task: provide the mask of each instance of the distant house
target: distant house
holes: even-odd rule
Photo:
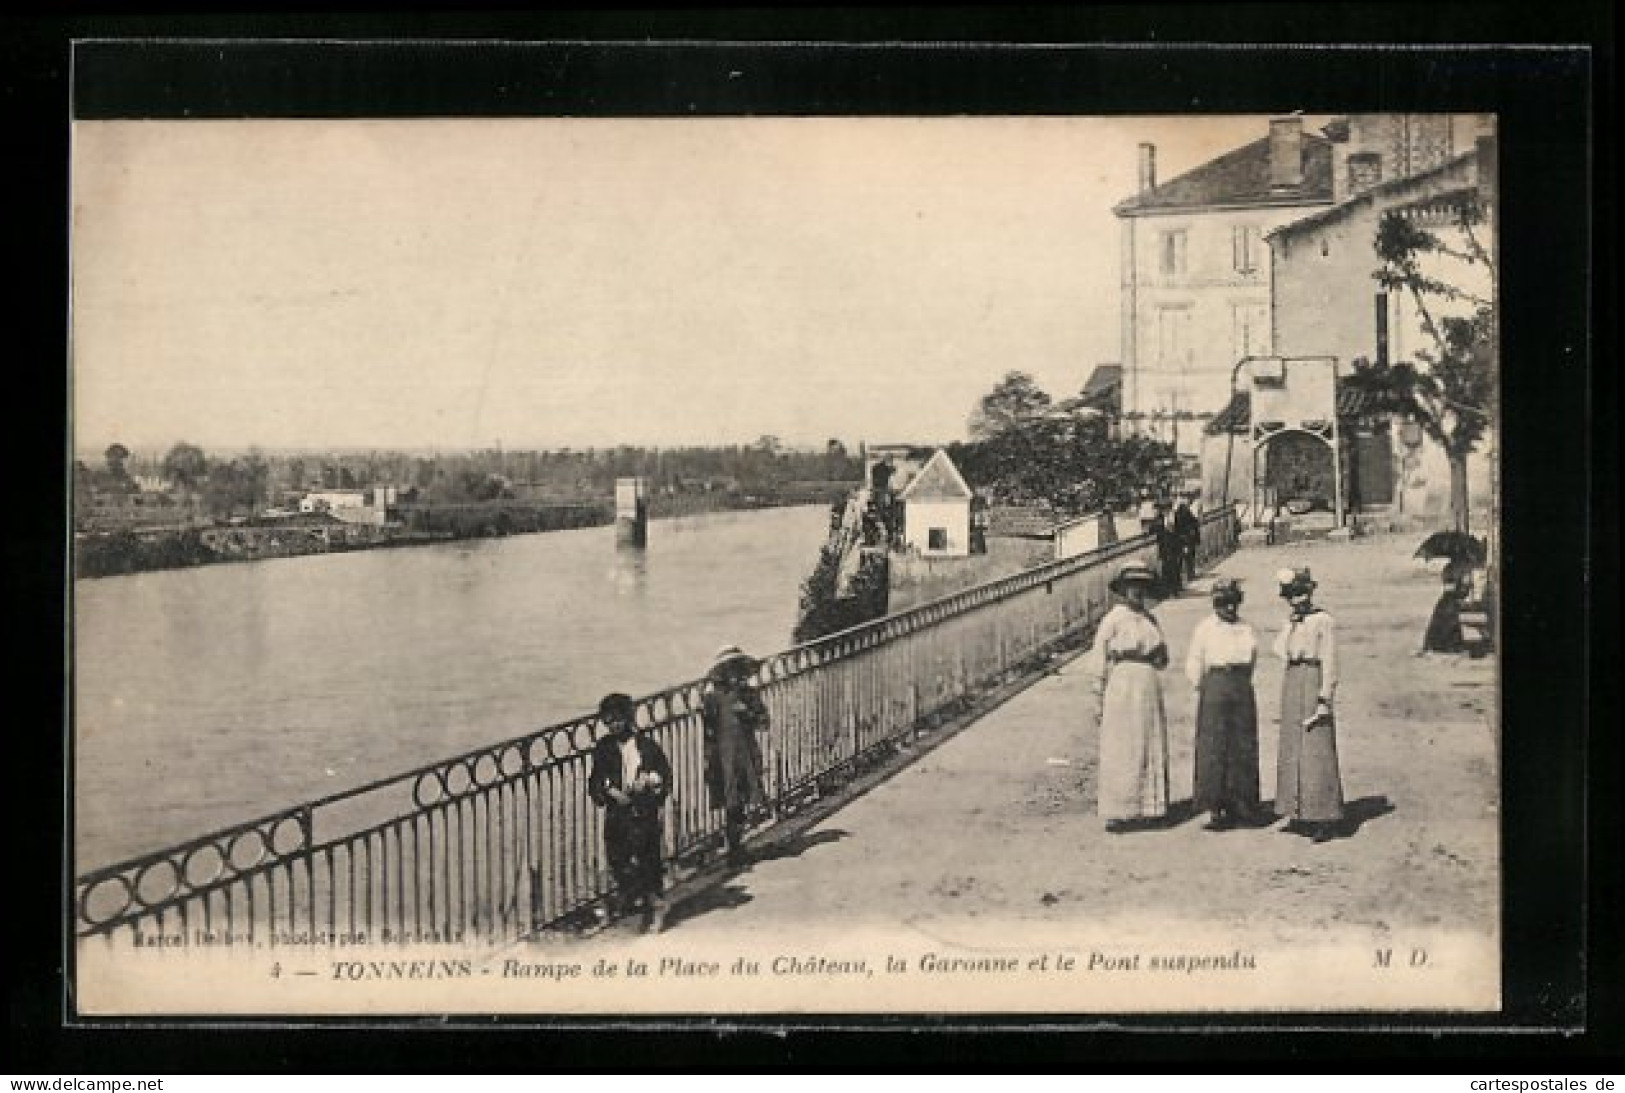
[[[301,513],[330,512],[350,508],[361,508],[366,506],[366,491],[357,490],[331,490],[313,491],[307,494],[300,500],[299,509]]]
[[[864,482],[865,486],[872,489],[880,488],[883,479],[885,488],[893,492],[901,492],[924,467],[936,451],[934,447],[905,443],[868,444]]]
[[[1080,410],[1094,410],[1114,419],[1120,416],[1122,409],[1123,367],[1116,363],[1104,363],[1096,366],[1086,382],[1080,394],[1072,403]]]
[[[969,555],[971,547],[971,513],[973,492],[944,450],[938,449],[903,489],[900,496],[904,512],[904,545],[925,557],[961,557]]]

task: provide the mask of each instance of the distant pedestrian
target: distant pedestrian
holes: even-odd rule
[[[1239,610],[1244,598],[1239,582],[1232,578],[1218,578],[1211,591],[1213,614],[1198,624],[1191,639],[1185,665],[1186,673],[1197,692],[1194,787],[1194,809],[1213,813],[1208,828],[1223,831],[1238,822],[1252,822],[1260,809],[1258,727],[1253,677],[1259,644],[1253,627],[1240,619]]]
[[[1274,645],[1274,653],[1286,663],[1281,701],[1275,811],[1289,819],[1287,830],[1312,835],[1316,843],[1328,841],[1343,818],[1343,799],[1333,706],[1339,678],[1334,618],[1311,601],[1316,584],[1307,568],[1283,569],[1277,573],[1281,596],[1289,601],[1291,614]]]
[[[1163,697],[1157,673],[1166,668],[1170,659],[1164,637],[1149,605],[1157,579],[1153,569],[1136,561],[1122,567],[1109,586],[1122,599],[1103,619],[1095,635],[1094,692],[1098,699],[1099,752],[1097,809],[1109,832],[1121,833],[1131,821],[1161,818],[1167,814],[1169,802],[1168,742]]]
[[[1196,575],[1196,561],[1201,539],[1200,523],[1187,499],[1182,497],[1175,506],[1172,521],[1172,527],[1180,554],[1181,573],[1184,580],[1193,580]]]
[[[1434,608],[1425,632],[1421,652],[1426,653],[1432,652],[1458,654],[1465,651],[1465,640],[1462,630],[1461,615],[1462,607],[1470,598],[1473,591],[1472,562],[1465,558],[1450,558],[1441,573],[1443,588]]]
[[[626,694],[612,693],[601,701],[598,715],[611,734],[596,742],[587,788],[592,801],[605,810],[604,827],[605,853],[616,886],[611,898],[611,915],[616,918],[642,909],[645,929],[652,933],[662,930],[667,912],[663,883],[662,809],[671,789],[671,765],[662,747],[649,736],[636,730],[634,701]]]
[[[1148,491],[1142,492],[1137,514],[1142,534],[1151,532],[1158,516],[1158,506]]]
[[[752,811],[766,806],[762,755],[757,736],[770,728],[769,710],[748,677],[760,666],[757,660],[731,644],[718,651],[709,670],[702,700],[705,771],[708,796],[712,809],[724,811],[727,854],[731,865],[745,862],[743,835]]]
[[[1176,598],[1183,589],[1183,545],[1169,518],[1164,505],[1159,505],[1151,530],[1156,542],[1158,575],[1161,595],[1165,598]]]

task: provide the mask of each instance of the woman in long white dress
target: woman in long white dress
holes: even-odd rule
[[[1123,566],[1109,586],[1122,600],[1103,618],[1094,639],[1094,691],[1099,700],[1098,813],[1112,833],[1123,831],[1132,822],[1165,817],[1169,806],[1169,749],[1162,691],[1158,673],[1168,666],[1169,655],[1162,631],[1148,605],[1158,577],[1150,567],[1138,562]]]

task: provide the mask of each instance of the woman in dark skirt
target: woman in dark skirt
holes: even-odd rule
[[[749,679],[761,663],[732,644],[720,650],[713,661],[702,696],[705,777],[710,808],[724,812],[724,833],[729,864],[743,864],[747,859],[743,844],[744,834],[752,813],[764,808],[766,801],[763,777],[763,760],[758,735],[770,730],[770,716],[763,699]]]
[[[1275,811],[1289,818],[1288,832],[1312,835],[1315,842],[1328,841],[1343,818],[1343,800],[1333,708],[1338,673],[1334,619],[1311,602],[1315,584],[1307,568],[1279,571],[1280,595],[1291,603],[1291,617],[1274,644],[1274,653],[1286,663],[1282,690]]]
[[[1471,562],[1461,559],[1452,559],[1447,562],[1441,575],[1443,588],[1425,631],[1422,652],[1457,654],[1465,651],[1461,620],[1461,607],[1471,596],[1473,587]]]
[[[1224,830],[1255,818],[1260,808],[1257,715],[1252,679],[1258,645],[1255,629],[1238,617],[1243,597],[1239,582],[1232,578],[1218,578],[1210,591],[1214,614],[1197,625],[1186,657],[1186,673],[1198,693],[1195,748],[1194,809],[1213,813],[1208,830]]]

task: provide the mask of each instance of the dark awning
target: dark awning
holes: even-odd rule
[[[1248,431],[1250,414],[1250,397],[1248,392],[1240,391],[1233,395],[1228,405],[1206,424],[1204,432],[1210,435],[1222,435],[1226,433],[1244,434]],[[1373,393],[1354,388],[1340,381],[1337,388],[1336,403],[1337,416],[1342,420],[1360,419],[1383,413],[1379,399]]]

